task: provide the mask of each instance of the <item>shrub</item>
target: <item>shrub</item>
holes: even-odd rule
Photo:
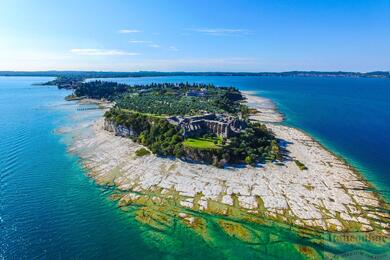
[[[245,162],[246,164],[250,164],[250,165],[254,164],[254,160],[252,156],[250,155],[249,155],[245,157]]]
[[[297,160],[294,161],[301,171],[302,170],[307,170],[307,167],[301,162]]]
[[[142,157],[140,156],[145,156],[150,154],[150,151],[145,148],[141,147],[143,148],[138,149],[135,153],[137,156]]]

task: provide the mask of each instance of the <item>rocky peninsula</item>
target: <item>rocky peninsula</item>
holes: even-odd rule
[[[341,232],[376,232],[388,237],[389,215],[384,201],[373,191],[371,186],[356,171],[300,130],[278,124],[283,118],[268,100],[245,93],[249,106],[257,110],[251,120],[260,120],[276,137],[283,148],[283,159],[276,162],[269,162],[253,166],[245,165],[226,165],[221,169],[210,165],[188,162],[172,157],[162,157],[151,154],[139,156],[135,153],[143,146],[127,138],[116,136],[111,132],[104,129],[104,119],[100,119],[85,127],[90,130],[88,135],[77,135],[69,151],[79,155],[90,174],[98,183],[112,185],[122,191],[114,196],[122,208],[131,205],[141,205],[141,212],[137,216],[138,220],[158,227],[165,220],[148,210],[149,206],[157,207],[161,210],[171,209],[171,213],[182,219],[189,226],[202,232],[200,222],[194,212],[204,212],[262,224],[267,219],[293,226],[323,231]]]

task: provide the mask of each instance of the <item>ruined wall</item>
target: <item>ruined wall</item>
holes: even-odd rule
[[[186,137],[195,137],[203,135],[207,133],[212,133],[222,137],[227,138],[238,134],[247,127],[246,123],[236,118],[223,116],[223,115],[208,114],[206,115],[187,117],[172,117],[167,120],[174,125],[178,125],[184,130],[183,135]]]

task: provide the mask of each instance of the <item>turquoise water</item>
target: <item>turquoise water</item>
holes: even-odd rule
[[[139,226],[128,221],[128,216],[117,208],[116,204],[108,200],[108,191],[95,185],[85,174],[78,164],[77,158],[67,153],[63,137],[54,132],[57,127],[71,124],[76,120],[72,117],[76,112],[76,106],[65,103],[64,98],[69,92],[52,87],[34,86],[30,83],[45,82],[49,78],[8,78],[0,77],[0,207],[0,259],[95,259],[104,257],[119,258],[155,258],[161,254],[147,246],[141,236]]]
[[[246,245],[221,233],[219,229],[213,232],[213,237],[218,237],[213,247],[192,231],[174,222],[172,227],[162,231],[140,223],[134,220],[134,211],[130,208],[126,211],[118,209],[117,202],[110,199],[113,189],[96,185],[82,168],[79,159],[66,150],[73,136],[67,131],[102,115],[100,110],[77,111],[80,106],[73,102],[66,102],[63,98],[71,92],[64,90],[59,90],[55,87],[31,85],[35,83],[47,82],[51,78],[23,77],[0,77],[0,255],[0,259],[181,259],[219,259],[233,256],[251,258],[262,252],[250,244]],[[282,230],[281,235],[287,237],[286,230]],[[232,251],[231,248],[239,248],[242,250]],[[290,236],[295,240],[300,239],[295,236]]]
[[[119,210],[116,203],[110,200],[111,188],[96,186],[81,167],[77,157],[67,152],[67,145],[72,136],[67,134],[59,134],[58,130],[69,128],[102,115],[98,110],[80,112],[76,103],[64,101],[64,97],[71,92],[47,86],[34,86],[30,84],[48,81],[50,78],[22,77],[0,77],[0,259],[67,259],[71,258],[86,259],[106,258],[115,259],[198,258],[215,259],[225,257],[252,259],[261,256],[273,256],[282,259],[286,252],[295,252],[295,245],[304,245],[321,251],[321,245],[300,237],[289,229],[277,227],[272,228],[246,224],[247,229],[266,237],[265,242],[254,244],[244,243],[223,233],[217,225],[220,218],[212,216],[202,216],[208,221],[211,230],[209,234],[213,241],[211,245],[177,223],[165,231],[158,231],[134,221],[132,213]],[[389,130],[389,81],[370,79],[262,78],[248,77],[173,77],[165,78],[119,79],[131,83],[182,81],[212,82],[221,85],[233,85],[245,90],[259,90],[261,94],[273,98],[286,115],[289,124],[296,125],[317,136],[328,145],[336,147],[339,152],[363,165],[384,184],[389,184],[388,162],[385,151],[390,143],[387,134]],[[369,138],[356,139],[350,153],[344,142],[363,136],[365,132]],[[346,249],[335,247],[326,250],[342,253]],[[332,89],[323,90],[329,83]],[[343,86],[348,90],[335,91]],[[328,109],[320,114],[323,106]],[[344,129],[337,123],[351,128]],[[347,245],[348,250],[357,249]],[[373,252],[382,252],[377,247]],[[379,163],[372,164],[370,158]],[[332,122],[335,118],[341,121]],[[342,107],[350,111],[343,111]]]
[[[367,180],[374,183],[384,196],[389,198],[390,178],[390,162],[388,151],[390,144],[390,80],[386,79],[360,78],[302,77],[169,77],[147,78],[127,78],[105,79],[130,84],[141,84],[155,82],[184,82],[211,83],[222,86],[234,86],[242,90],[256,91],[259,95],[272,99],[276,104],[279,110],[284,114],[286,119],[285,123],[301,129],[307,132],[318,140],[325,146],[348,161],[363,173]]]

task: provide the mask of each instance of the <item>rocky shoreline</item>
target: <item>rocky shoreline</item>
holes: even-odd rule
[[[250,115],[249,119],[253,120],[270,123],[279,123],[283,121],[284,119],[283,115],[278,111],[274,103],[269,99],[261,97],[255,95],[256,92],[252,91],[242,91],[240,92],[244,95],[246,99],[246,103],[249,107],[257,110],[257,113]]]
[[[163,158],[152,155],[139,157],[134,154],[141,146],[127,138],[123,138],[103,129],[104,122],[102,118],[88,126],[91,134],[76,136],[70,150],[80,156],[91,175],[98,183],[114,185],[123,192],[118,196],[120,206],[132,205],[163,204],[168,200],[175,201],[178,208],[178,217],[185,216],[190,225],[192,217],[185,210],[198,211],[244,219],[249,221],[260,222],[265,218],[295,226],[327,231],[375,231],[387,236],[389,227],[388,222],[389,215],[386,211],[384,202],[378,195],[370,191],[370,186],[361,176],[344,162],[328,151],[306,134],[296,129],[274,123],[283,121],[282,115],[277,112],[271,101],[245,93],[250,107],[255,108],[260,112],[252,120],[262,121],[277,137],[285,147],[285,161],[276,163],[269,163],[255,167],[248,166],[244,167],[233,166],[222,169],[202,164],[194,164],[171,158]]]

